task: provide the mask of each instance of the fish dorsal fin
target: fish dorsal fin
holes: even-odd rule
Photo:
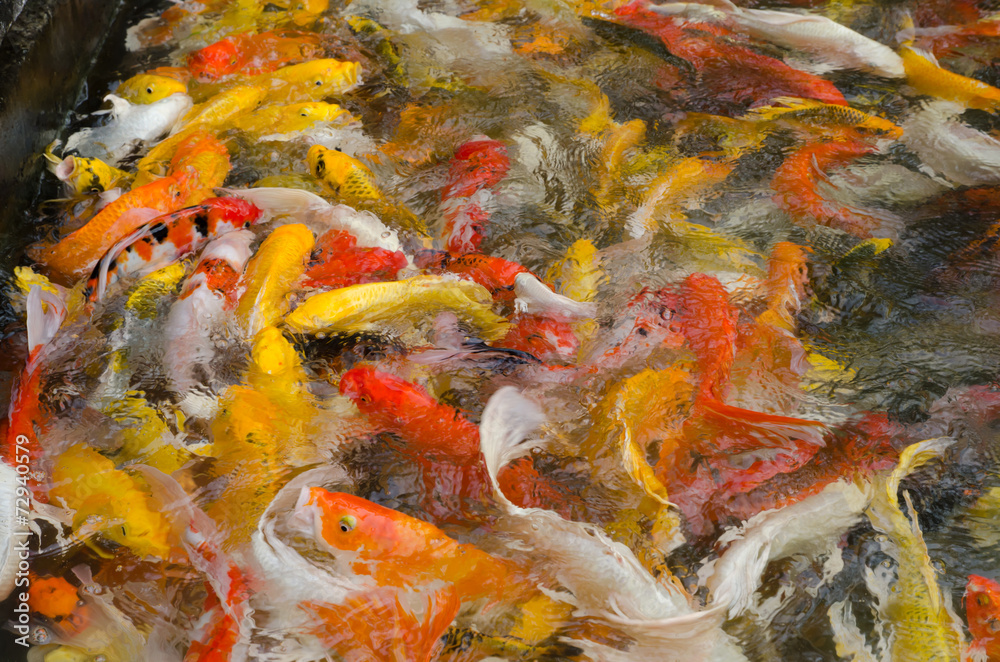
[[[904,12],[900,21],[900,28],[895,35],[898,44],[911,48],[915,37],[915,26],[911,14],[908,11]]]

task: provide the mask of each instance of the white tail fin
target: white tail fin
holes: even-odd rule
[[[32,285],[28,293],[26,300],[28,348],[30,356],[37,347],[50,343],[64,320],[67,311],[65,302],[61,296],[47,290],[38,285]]]

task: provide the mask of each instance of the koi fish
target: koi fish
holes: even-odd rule
[[[408,263],[406,256],[400,251],[390,251],[377,247],[358,248],[356,238],[348,232],[341,230],[329,230],[318,239],[303,282],[306,287],[320,287],[332,289],[363,283],[395,280],[399,270],[406,267]]]
[[[417,276],[402,281],[359,284],[311,296],[285,317],[284,324],[295,333],[341,332],[353,333],[378,329],[404,331],[410,329],[414,320],[430,317],[443,310],[450,310],[476,327],[484,340],[494,340],[506,333],[507,321],[491,312],[492,297],[484,287],[473,282],[448,280],[435,276]]]
[[[670,165],[664,173],[651,182],[639,208],[625,220],[625,229],[632,238],[638,238],[656,230],[658,221],[662,219],[671,220],[681,214],[687,200],[699,195],[725,179],[732,170],[732,166],[714,162],[696,157],[687,157]]]
[[[258,187],[249,189],[224,189],[227,194],[236,195],[249,200],[273,216],[294,216],[295,220],[326,230],[333,229],[346,231],[356,238],[358,247],[376,247],[395,252],[402,248],[395,230],[390,229],[371,213],[357,211],[344,205],[332,205],[318,195],[305,190],[277,187]]]
[[[189,192],[189,179],[184,175],[180,177],[165,177],[136,188],[124,194],[105,207],[82,227],[66,236],[53,246],[39,251],[35,259],[57,274],[68,279],[80,278],[91,271],[95,263],[117,243],[160,213],[167,213],[180,208]]]
[[[47,149],[44,155],[48,162],[47,167],[53,174],[75,192],[81,194],[98,193],[108,191],[114,188],[127,185],[132,179],[132,175],[107,164],[99,159],[73,156],[68,156],[61,160],[55,156]]]
[[[452,407],[439,403],[420,387],[390,374],[365,366],[359,366],[348,371],[341,377],[339,389],[341,394],[350,398],[367,417],[381,427],[396,432],[405,432],[407,440],[419,445],[406,452],[431,458],[446,458],[463,463],[473,462],[478,457],[479,441],[479,429]]]
[[[252,83],[269,89],[267,97],[270,101],[282,102],[316,101],[328,97],[343,94],[355,88],[361,81],[361,66],[358,62],[343,61],[332,59],[317,59],[284,67],[276,71],[251,78]]]
[[[961,104],[969,108],[991,111],[995,111],[1000,105],[1000,89],[974,79],[951,72],[941,67],[933,56],[906,45],[901,45],[899,49],[906,71],[906,83],[918,93]]]
[[[461,599],[454,589],[448,587],[435,591],[427,596],[422,619],[400,601],[399,593],[381,589],[350,597],[342,604],[326,604],[308,603],[299,607],[312,613],[321,624],[311,628],[311,633],[318,636],[323,645],[338,652],[346,662],[394,662],[400,658],[417,662],[430,662],[442,647],[441,638],[461,608]]]
[[[483,137],[465,143],[456,149],[451,161],[445,185],[441,192],[442,199],[465,198],[481,189],[495,187],[506,175],[510,165],[505,144],[501,141],[487,139]]]
[[[299,32],[278,32],[268,31],[255,34],[245,33],[232,35],[187,55],[187,68],[196,79],[203,82],[215,80],[234,73],[247,76],[254,76],[273,71],[282,66],[315,57],[320,52],[318,35]]]
[[[121,83],[115,91],[116,95],[133,104],[151,104],[178,93],[187,94],[187,85],[182,81],[170,77],[147,73],[136,75]]]
[[[874,484],[874,497],[866,512],[873,526],[887,537],[881,548],[896,561],[896,577],[891,590],[876,591],[878,612],[892,627],[890,653],[893,659],[922,659],[959,660],[961,656],[961,625],[944,600],[908,492],[903,494],[911,517],[903,514],[898,501],[899,482],[908,474],[938,457],[955,441],[951,438],[941,437],[910,445],[901,453],[898,465],[889,476],[880,478]]]
[[[577,355],[580,345],[572,323],[548,316],[541,315],[517,314],[511,320],[511,324],[507,333],[503,338],[496,342],[496,346],[520,351],[547,362],[564,362],[572,360]]]
[[[755,104],[780,96],[790,96],[807,98],[830,104],[848,105],[838,89],[828,81],[808,73],[792,68],[780,61],[735,44],[727,43],[719,37],[729,32],[703,23],[694,24],[700,29],[696,32],[691,26],[681,27],[674,19],[659,14],[640,0],[615,9],[614,14],[617,21],[653,35],[661,40],[670,53],[688,62],[699,72],[700,82],[716,96],[730,99],[735,103]],[[732,88],[736,80],[740,81],[739,90]]]
[[[113,165],[129,154],[136,144],[154,140],[168,132],[191,107],[191,99],[186,94],[174,93],[158,101],[148,104],[132,104],[117,95],[108,95],[104,98],[112,103],[112,122],[104,126],[95,128],[86,128],[68,137],[64,151],[75,151],[84,156],[98,158]]]
[[[128,547],[139,557],[154,556],[168,560],[172,546],[172,528],[159,505],[155,504],[145,487],[135,478],[116,468],[112,462],[90,447],[77,443],[59,455],[52,468],[52,487],[49,492],[50,499],[74,511],[74,528],[81,537],[97,532],[109,540]]]
[[[992,660],[1000,658],[1000,625],[997,606],[1000,605],[1000,583],[979,575],[969,575],[964,596],[964,600],[969,630],[973,640],[967,652],[971,659],[980,659]]]
[[[862,238],[869,238],[875,233],[891,230],[893,221],[887,213],[879,214],[838,205],[824,198],[817,190],[817,185],[828,168],[845,165],[860,157],[875,152],[875,147],[856,141],[807,144],[786,158],[785,162],[776,170],[770,186],[776,193],[773,199],[777,205],[788,213],[797,224],[808,227],[815,223],[836,227]]]
[[[374,175],[370,169],[358,160],[341,152],[328,149],[320,145],[314,145],[308,152],[307,159],[311,171],[315,177],[325,183],[348,205],[371,210],[381,217],[391,218],[406,228],[427,236],[425,223],[408,209],[390,202],[375,182]]]
[[[900,141],[918,155],[925,164],[954,182],[966,186],[995,185],[1000,182],[1000,141],[987,134],[972,128],[956,119],[964,110],[963,105],[950,101],[938,101],[924,104],[903,123],[905,132]]]
[[[181,144],[197,131],[211,132],[223,129],[232,119],[255,109],[263,102],[267,92],[264,87],[255,85],[243,85],[229,89],[214,96],[206,102],[193,107],[181,119],[182,128],[157,144],[135,165],[139,173],[145,173],[147,177],[155,176],[160,168],[174,156]]]
[[[433,525],[350,494],[330,492],[320,487],[303,487],[292,518],[327,551],[334,554],[348,554],[350,568],[359,575],[372,577],[380,587],[406,588],[443,583],[451,588],[462,601],[488,597],[496,601],[508,600],[516,591],[520,569],[511,562],[490,555],[472,545],[459,543]]]
[[[108,286],[128,275],[149,273],[197,251],[209,241],[230,231],[249,227],[259,220],[262,211],[251,203],[237,198],[210,198],[200,204],[155,218],[110,250],[96,267],[88,282],[88,288],[92,291],[94,300],[100,300]]]
[[[531,273],[519,263],[477,253],[470,253],[458,255],[434,251],[424,251],[416,256],[416,265],[430,270],[434,273],[450,272],[482,285],[488,290],[496,300],[512,303],[515,296],[514,288],[516,276],[521,273]]]
[[[278,137],[305,131],[318,122],[334,122],[346,124],[355,121],[352,115],[338,105],[322,102],[307,102],[280,106],[270,106],[233,119],[232,127],[256,136],[263,140],[273,140]]]
[[[316,240],[311,230],[302,224],[288,224],[276,228],[263,242],[247,266],[243,281],[245,288],[236,310],[237,320],[248,337],[253,337],[262,329],[277,322],[289,308],[287,297],[292,287],[305,271],[306,265]]]
[[[778,11],[740,8],[726,0],[710,6],[693,3],[671,3],[664,5],[650,5],[651,10],[668,16],[683,12],[694,12],[697,16],[711,19],[720,13],[729,22],[753,37],[813,55],[825,67],[864,71],[887,78],[902,78],[905,74],[903,60],[889,48],[825,17],[811,14],[796,14]]]
[[[878,135],[898,139],[904,134],[903,128],[882,117],[848,106],[822,103],[808,99],[799,99],[787,97],[779,97],[772,100],[772,104],[782,104],[782,106],[764,106],[755,108],[747,113],[743,118],[759,122],[787,121],[821,128],[831,126],[840,127],[869,132]]]

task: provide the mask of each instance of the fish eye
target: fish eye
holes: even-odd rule
[[[302,111],[300,114],[301,117],[308,117],[308,112],[306,111]]]
[[[147,94],[151,94],[153,93],[153,89],[152,86],[150,86],[146,88],[146,90]]]
[[[322,80],[321,79],[317,79],[315,83],[316,86],[320,86],[322,84]]]
[[[986,607],[990,605],[990,597],[984,594],[980,594],[976,598],[978,605],[982,607]]]
[[[347,533],[354,529],[357,525],[357,521],[355,517],[350,515],[345,515],[340,519],[339,524],[340,530],[345,533]]]
[[[359,400],[363,403],[368,403],[372,400],[371,399],[369,395],[361,395],[360,397],[359,395]]]

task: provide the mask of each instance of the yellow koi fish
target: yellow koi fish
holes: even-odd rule
[[[66,507],[74,511],[74,527],[79,534],[99,533],[109,540],[128,547],[140,558],[151,556],[167,559],[171,548],[171,525],[159,506],[147,494],[146,488],[139,480],[116,468],[113,462],[93,449],[78,443],[65,451],[56,459],[52,472],[53,487],[48,496],[56,502],[62,501]]]
[[[318,59],[281,68],[275,72],[258,76],[251,79],[253,83],[269,89],[267,99],[276,102],[289,102],[319,100],[331,96],[342,94],[356,87],[361,82],[361,67],[360,63],[330,59]]]
[[[317,122],[336,122],[345,124],[357,121],[350,113],[337,105],[323,102],[306,102],[281,106],[271,106],[235,119],[231,125],[235,128],[258,137],[287,134],[304,131]]]
[[[296,280],[305,272],[307,262],[315,243],[314,235],[309,228],[301,224],[289,224],[277,228],[264,241],[248,264],[244,277],[246,289],[239,302],[236,311],[237,320],[249,337],[253,337],[264,327],[273,325],[284,315],[288,308],[287,296]]]
[[[886,119],[848,106],[822,103],[814,100],[790,97],[777,97],[771,103],[781,103],[784,107],[771,105],[756,108],[744,115],[744,119],[766,122],[777,121],[790,121],[807,125],[824,127],[829,126],[860,129],[898,139],[903,133],[902,128]]]
[[[328,185],[347,205],[371,211],[382,217],[388,217],[398,222],[402,226],[427,236],[428,232],[423,221],[405,207],[390,202],[376,183],[373,172],[360,161],[344,153],[315,144],[307,153],[307,161],[314,176]]]
[[[650,183],[641,205],[626,221],[626,230],[632,237],[637,238],[656,230],[661,219],[669,221],[681,216],[686,202],[705,192],[725,179],[733,169],[732,165],[707,160],[696,157],[686,157],[674,163],[654,181]]]
[[[898,466],[889,476],[876,480],[874,497],[866,512],[874,528],[888,537],[882,549],[896,561],[896,578],[891,588],[879,597],[878,612],[892,628],[890,648],[892,662],[912,662],[932,660],[957,662],[962,658],[961,625],[945,603],[908,493],[903,493],[911,518],[902,513],[897,496],[901,480],[914,470],[940,456],[954,440],[946,437],[932,439],[908,446],[901,454]]]
[[[507,330],[507,321],[491,311],[493,298],[486,288],[474,282],[462,280],[451,280],[435,276],[418,276],[400,281],[359,284],[315,295],[307,299],[285,318],[284,323],[291,330],[298,333],[338,332],[351,333],[379,329],[388,329],[402,332],[408,330],[413,320],[429,320],[439,312],[447,310],[476,326],[484,340],[494,340],[503,337]]]
[[[115,92],[119,96],[134,104],[150,104],[176,93],[187,93],[187,85],[177,79],[153,74],[136,74],[122,83]]]
[[[954,73],[942,68],[933,56],[905,45],[899,47],[906,71],[906,83],[918,93],[960,103],[970,108],[995,112],[1000,106],[1000,89],[971,78]]]
[[[126,186],[131,180],[133,175],[107,164],[99,159],[74,156],[70,156],[60,159],[53,154],[50,147],[44,153],[47,163],[47,169],[78,194],[94,193],[107,191],[119,186]]]

